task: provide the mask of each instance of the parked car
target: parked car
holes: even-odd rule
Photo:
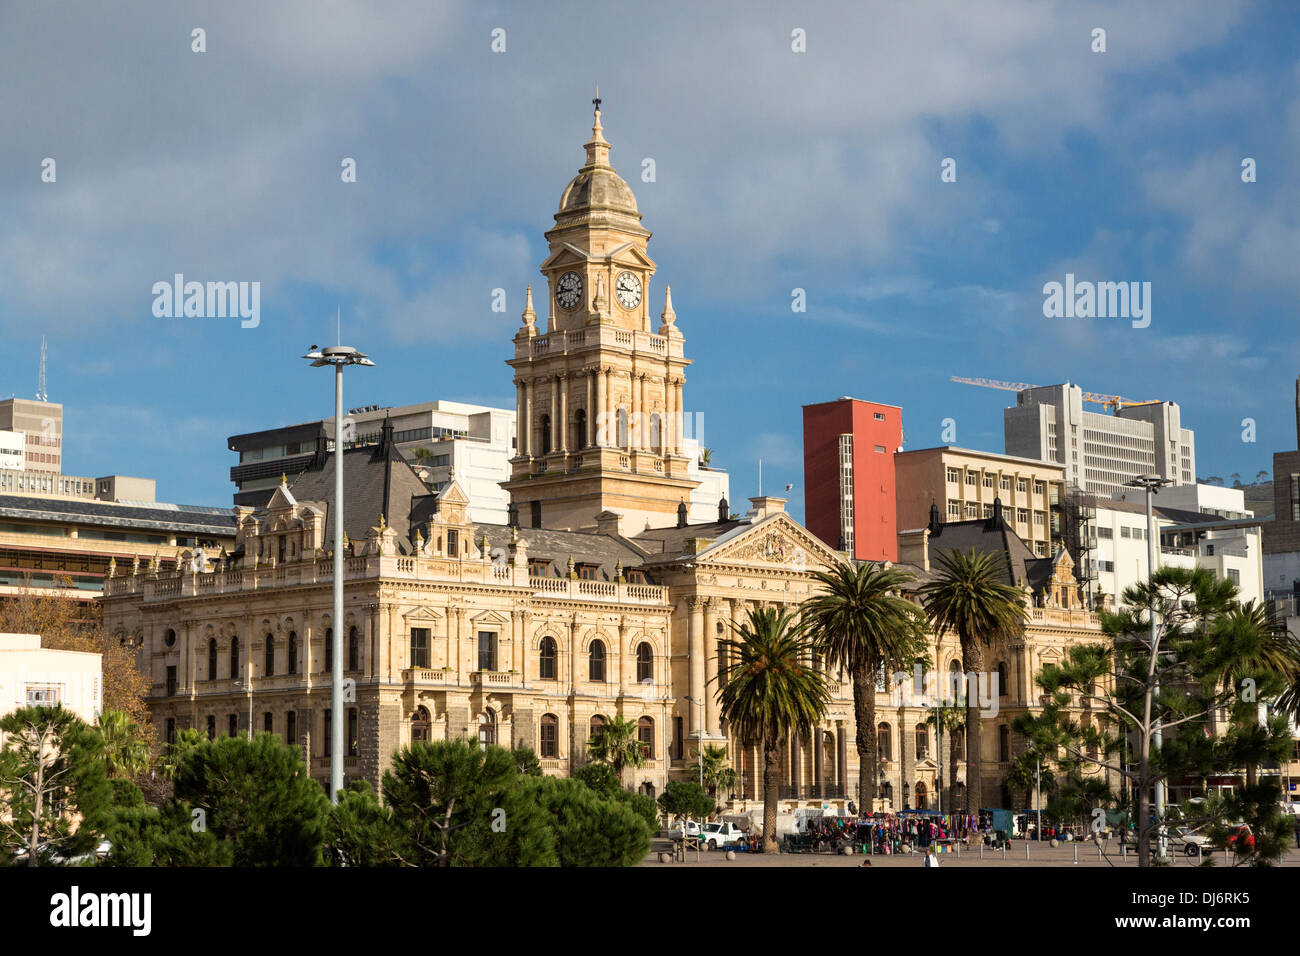
[[[1181,849],[1185,856],[1196,857],[1209,851],[1211,847],[1209,838],[1205,835],[1190,827],[1183,825],[1166,826],[1166,844],[1172,853]],[[1158,840],[1157,829],[1153,828],[1150,832],[1150,838],[1153,844]]]
[[[740,842],[745,839],[745,832],[733,824],[729,823],[709,823],[705,824],[700,835],[705,849],[710,850],[722,848],[726,845]]]
[[[681,839],[685,836],[690,837],[696,837],[700,835],[703,828],[700,824],[694,821],[688,820],[683,825],[682,821],[677,821],[667,832],[668,839]]]

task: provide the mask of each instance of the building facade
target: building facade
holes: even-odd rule
[[[1004,409],[1004,443],[1006,454],[1061,463],[1066,483],[1106,499],[1121,491],[1125,482],[1142,475],[1157,475],[1177,484],[1195,483],[1194,432],[1181,426],[1180,407],[1173,402],[1156,402],[1120,407],[1111,415],[1083,410],[1083,391],[1078,385],[1067,384],[1029,388],[1017,392],[1017,407]]]
[[[1054,463],[949,446],[900,452],[893,456],[897,487],[897,521],[900,531],[926,526],[932,505],[937,505],[945,522],[991,518],[996,500],[1001,500],[1004,518],[1037,558],[1051,557],[1062,540],[1061,507],[1066,493],[1062,466]]]
[[[24,461],[21,470],[59,474],[62,470],[62,445],[63,409],[61,404],[44,401],[12,398],[0,402],[0,430],[23,435]]]
[[[228,555],[185,556],[178,569],[116,567],[106,582],[103,617],[110,633],[137,646],[139,666],[151,677],[150,709],[163,740],[191,726],[212,735],[268,730],[299,746],[315,778],[327,782],[332,721],[346,721],[345,776],[380,783],[395,751],[411,742],[461,737],[536,750],[547,774],[570,774],[588,762],[587,741],[614,714],[634,723],[649,755],[645,766],[625,771],[624,783],[657,794],[669,780],[690,778],[701,745],[724,746],[742,781],[732,806],[741,809],[759,795],[763,770],[756,747],[736,738],[722,715],[717,692],[729,665],[723,641],[756,608],[798,609],[811,593],[814,573],[844,558],[791,518],[779,497],[755,497],[739,519],[722,498],[715,513],[694,521],[687,501],[696,481],[676,419],[682,410],[683,342],[667,292],[659,329],[652,334],[644,293],[653,268],[631,190],[612,172],[598,112],[584,168],[564,192],[543,271],[548,280],[546,332],[538,330],[531,300],[510,361],[518,390],[520,438],[508,483],[512,504],[505,523],[475,521],[458,474],[435,493],[400,451],[392,422],[383,423],[377,443],[327,455],[322,444],[299,475],[282,477],[264,506],[237,508],[236,540]],[[1082,607],[1068,554],[1040,558],[1020,540],[997,504],[985,519],[944,523],[936,513],[904,535],[899,554],[919,586],[934,573],[930,558],[945,548],[996,549],[1027,602],[1023,633],[991,652],[1005,678],[986,742],[985,806],[1001,800],[1002,775],[1018,747],[1010,722],[1038,699],[1031,676],[1077,642],[1100,639],[1096,616]],[[843,673],[827,672],[831,705],[812,733],[782,743],[783,798],[848,801],[859,775],[851,684]],[[872,782],[880,807],[931,806],[940,785],[938,750],[926,703],[879,689],[880,725],[865,731],[889,738],[883,778]],[[331,647],[334,628],[344,628],[347,712],[330,713]],[[344,554],[331,553],[333,478],[343,467],[347,501]],[[934,672],[960,667],[956,642],[934,639]],[[334,575],[344,577],[344,618],[333,620]],[[1049,492],[1029,484],[1023,498],[1048,508]]]
[[[808,529],[836,550],[844,551],[859,560],[897,561],[897,513],[894,454],[901,449],[903,437],[901,408],[844,397],[832,402],[807,405],[803,408],[805,514]]]
[[[102,655],[95,653],[41,648],[40,635],[0,633],[0,717],[27,706],[62,706],[89,724],[95,723],[102,709]],[[0,748],[6,736],[0,731]]]

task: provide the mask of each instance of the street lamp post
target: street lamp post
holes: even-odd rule
[[[1125,483],[1125,487],[1145,488],[1145,510],[1147,522],[1148,562],[1148,578],[1155,574],[1158,567],[1158,551],[1156,543],[1156,531],[1153,513],[1153,497],[1162,486],[1172,484],[1172,480],[1157,476],[1141,476]],[[1165,782],[1162,778],[1155,781],[1154,791],[1157,834],[1157,857],[1163,859],[1166,855],[1164,820],[1165,806]],[[1157,637],[1157,629],[1155,617],[1155,593],[1152,589],[1149,608],[1149,637],[1151,648],[1155,648]],[[1157,752],[1162,746],[1162,733],[1158,718],[1151,740],[1151,748]],[[1153,697],[1158,697],[1160,689],[1158,680],[1153,690]]]
[[[234,688],[246,690],[248,695],[249,707],[248,734],[248,739],[251,744],[253,737],[253,701],[251,681],[251,676],[248,681],[234,681]],[[250,660],[250,670],[251,668],[251,658]]]
[[[353,347],[338,346],[314,349],[304,356],[314,367],[333,366],[335,371],[335,482],[333,512],[334,549],[333,564],[333,612],[331,698],[330,802],[337,805],[339,792],[343,789],[344,731],[343,706],[343,580],[344,560],[343,547],[344,525],[343,440],[343,402],[342,398],[343,368],[349,365],[374,366],[373,361]]]

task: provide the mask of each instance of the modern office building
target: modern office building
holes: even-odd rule
[[[895,495],[895,452],[900,451],[903,439],[900,407],[842,397],[837,400],[803,406],[805,517],[807,528],[833,548],[852,554],[858,560],[897,561],[897,509]]]
[[[993,517],[995,498],[1001,501],[1003,518],[1037,558],[1052,557],[1057,547],[1065,545],[1061,510],[1065,497],[1063,466],[1049,462],[950,446],[899,452],[893,456],[897,494],[897,524],[900,532],[925,527],[929,521],[931,504],[937,506],[944,520],[952,522]]]
[[[98,653],[42,648],[40,634],[0,633],[0,717],[24,707],[60,705],[91,725],[97,720],[102,708],[102,655]],[[4,740],[4,734],[0,732],[0,746]]]
[[[59,474],[62,469],[62,455],[63,407],[58,403],[12,398],[0,401],[0,432],[22,433],[24,445],[24,461],[22,469]],[[1,459],[0,467],[8,467]]]
[[[1107,499],[1121,490],[1125,482],[1142,475],[1158,475],[1178,484],[1195,483],[1194,432],[1181,426],[1179,405],[1171,402],[1156,402],[1121,407],[1112,415],[1083,410],[1083,390],[1077,385],[1067,384],[1030,388],[1017,393],[1017,407],[1004,409],[1004,448],[1008,455],[1061,463],[1066,483]]]
[[[351,410],[345,418],[345,448],[377,445],[384,420],[391,421],[397,450],[410,461],[431,492],[441,491],[454,478],[469,498],[469,513],[473,521],[506,524],[510,497],[501,484],[510,480],[510,462],[516,451],[516,423],[514,410],[445,401],[436,401],[397,407],[367,406]],[[231,479],[237,486],[234,505],[264,507],[283,474],[292,478],[309,468],[320,442],[326,451],[333,450],[333,418],[229,437],[228,448],[239,453],[240,463],[231,467]],[[690,521],[712,520],[730,491],[727,471],[699,464],[700,444],[696,438],[683,438],[683,452],[688,461],[688,477],[696,484],[688,500]]]
[[[1274,452],[1273,458],[1274,520],[1263,524],[1263,537],[1265,587],[1270,596],[1300,598],[1300,450]],[[1300,377],[1296,380],[1296,408],[1297,448],[1300,449]]]

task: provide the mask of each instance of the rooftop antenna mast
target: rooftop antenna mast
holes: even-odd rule
[[[39,372],[38,390],[35,397],[42,402],[48,402],[47,390],[46,371],[46,340],[43,335],[42,339]]]

